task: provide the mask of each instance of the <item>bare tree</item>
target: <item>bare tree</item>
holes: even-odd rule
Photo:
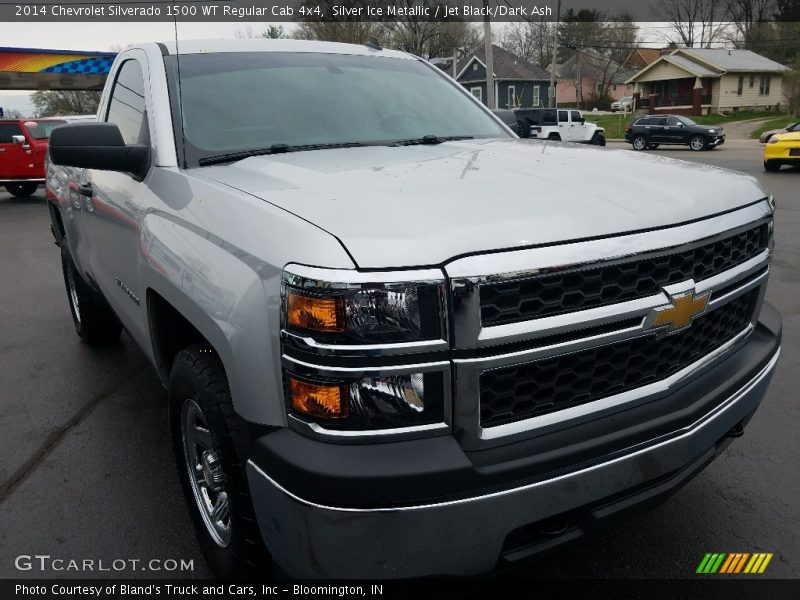
[[[254,31],[253,27],[248,25],[243,29],[237,30],[234,35],[238,39],[256,39],[260,38],[273,39],[284,39],[289,37],[282,25],[278,25],[270,24],[268,28],[259,33]]]
[[[435,57],[448,57],[453,56],[459,58],[471,50],[480,43],[482,35],[479,28],[475,24],[463,21],[432,22],[411,18],[407,18],[403,20],[391,21],[384,23],[384,37],[387,45],[427,59]]]
[[[36,116],[42,117],[68,115],[87,115],[96,113],[102,91],[91,90],[87,91],[65,90],[40,90],[31,94],[31,100],[35,107]]]
[[[671,24],[675,33],[666,35],[667,40],[688,47],[711,47],[711,43],[723,37],[728,24],[725,20],[727,7],[724,0],[662,0],[657,10],[663,19]]]
[[[366,13],[367,0],[315,0],[307,5],[312,11],[318,7],[325,16],[324,20],[312,20],[313,16],[304,21],[300,21],[290,36],[296,39],[303,39],[323,41],[332,41],[357,44],[362,44],[372,39],[382,42],[385,36],[385,29],[382,23],[364,21],[358,16],[334,16],[334,7],[361,8],[361,14]]]
[[[508,24],[501,37],[501,45],[509,51],[542,68],[547,68],[552,59],[553,45],[553,31],[556,26],[554,23],[545,21],[516,21]]]
[[[758,52],[763,52],[768,50],[774,36],[774,26],[769,20],[776,7],[775,0],[727,0],[727,19],[731,24],[727,37],[728,41],[738,48],[749,49]]]

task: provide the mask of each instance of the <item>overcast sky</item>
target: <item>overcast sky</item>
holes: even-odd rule
[[[108,51],[116,47],[123,47],[147,41],[165,41],[174,39],[175,34],[172,22],[130,23],[100,23],[92,22],[70,23],[68,27],[63,23],[19,23],[14,25],[7,23],[1,23],[0,45],[5,47],[42,48],[65,50]],[[270,23],[249,22],[243,23],[178,23],[178,33],[179,39],[231,38],[248,27],[257,33],[266,29]],[[9,91],[0,90],[0,106],[18,110],[28,117],[34,111],[29,92]],[[283,23],[284,27],[288,29],[291,25]],[[80,35],[76,35],[75,31],[80,31]]]

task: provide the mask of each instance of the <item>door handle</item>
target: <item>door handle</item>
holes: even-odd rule
[[[80,195],[85,196],[91,198],[93,195],[93,189],[91,183],[86,184],[78,186],[77,190]]]

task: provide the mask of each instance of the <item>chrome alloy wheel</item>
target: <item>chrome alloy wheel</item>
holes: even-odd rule
[[[641,136],[636,136],[633,140],[632,144],[635,150],[644,150],[647,145],[645,138]]]
[[[183,402],[181,422],[181,433],[185,460],[188,472],[191,488],[203,521],[214,542],[221,547],[227,547],[231,540],[231,526],[230,501],[226,488],[220,455],[216,448],[209,428],[207,419],[199,405],[193,399],[188,399]]]
[[[694,136],[690,141],[690,146],[692,150],[697,151],[704,149],[705,145],[704,139],[699,136]]]

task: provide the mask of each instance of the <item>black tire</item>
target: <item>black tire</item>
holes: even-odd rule
[[[518,133],[519,137],[524,138],[529,138],[531,129],[531,123],[530,119],[526,118],[519,118],[518,121]]]
[[[109,345],[118,342],[122,329],[121,323],[102,297],[87,284],[76,268],[72,259],[67,250],[62,247],[61,252],[62,268],[68,300],[76,332],[81,339],[89,345],[96,346]]]
[[[606,145],[606,141],[604,136],[598,132],[595,132],[592,137],[590,143],[591,145],[604,146]]]
[[[646,138],[642,135],[636,135],[631,142],[633,149],[637,151],[642,151],[648,148],[648,143]]]
[[[556,133],[551,133],[548,138],[548,142],[549,141],[561,142],[561,138],[560,134]]]
[[[247,457],[243,447],[243,436],[239,434],[240,425],[233,409],[227,377],[218,355],[206,344],[199,344],[180,351],[173,362],[169,383],[170,405],[170,420],[174,452],[182,485],[199,544],[210,567],[219,578],[269,579],[275,575],[271,558],[263,542],[255,517],[246,474]],[[195,497],[189,473],[190,469],[188,454],[184,446],[185,412],[191,401],[199,407],[205,420],[223,476],[223,489],[229,502],[227,545],[222,545],[214,539],[204,519],[200,503]]]
[[[780,163],[776,163],[775,161],[769,161],[765,160],[763,164],[765,171],[770,172],[778,172],[781,166]]]
[[[5,186],[6,190],[12,195],[19,198],[28,197],[32,195],[36,192],[38,185],[34,183],[7,183]]]
[[[689,146],[692,151],[702,151],[707,148],[707,144],[706,140],[703,136],[699,135],[695,135],[690,138],[689,142]]]

